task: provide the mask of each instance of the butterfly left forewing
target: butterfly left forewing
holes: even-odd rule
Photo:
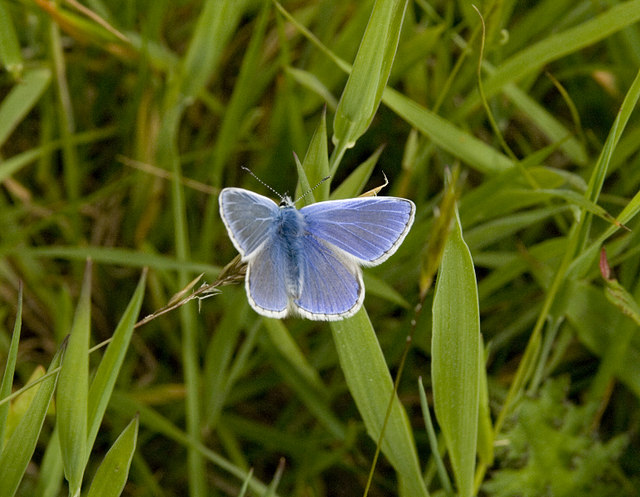
[[[363,197],[357,198],[316,203],[301,209],[308,231],[315,236],[339,248],[359,260],[361,264],[374,265],[381,263],[395,252],[404,239],[413,222],[415,214],[415,205],[409,200],[392,197]]]
[[[272,236],[275,229],[274,223],[279,211],[277,204],[268,198],[250,191],[239,188],[226,188],[221,191],[219,198],[220,213],[232,241],[237,249],[245,260],[258,250],[263,243]]]

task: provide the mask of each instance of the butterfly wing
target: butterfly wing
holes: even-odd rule
[[[307,319],[316,320],[336,320],[345,318],[354,314],[361,307],[364,297],[364,288],[360,269],[356,261],[348,255],[324,242],[313,235],[308,234],[303,238],[302,249],[304,256],[300,258],[299,266],[302,283],[299,296],[293,298],[293,305],[296,312]]]
[[[316,237],[331,244],[356,258],[361,264],[376,265],[384,261],[394,253],[403,241],[413,222],[415,214],[415,205],[410,200],[392,197],[362,197],[351,199],[320,202],[305,207],[300,210],[305,219],[307,231]]]
[[[275,230],[275,220],[279,211],[277,204],[267,197],[239,188],[226,188],[221,191],[219,198],[220,213],[232,241],[234,245],[244,260],[248,260],[267,240],[271,239]]]

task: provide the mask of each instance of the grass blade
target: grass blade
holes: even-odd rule
[[[5,2],[1,0],[0,5],[0,61],[6,70],[17,80],[21,78],[23,67],[23,60],[19,43],[13,23]]]
[[[340,158],[345,149],[353,147],[356,141],[368,128],[378,107],[391,70],[399,39],[407,4],[407,0],[376,0],[374,7],[355,59],[352,70],[336,110],[334,121],[334,132],[332,140],[338,152],[334,157],[331,166],[331,173],[334,174]]]
[[[469,250],[463,238],[459,218],[456,214],[456,221],[445,246],[436,286],[433,304],[432,365],[432,375],[435,412],[446,442],[460,497],[471,497],[473,491],[479,415],[480,363],[480,330],[478,296],[474,268]]]
[[[364,308],[351,318],[330,323],[340,362],[347,384],[365,424],[369,436],[376,442],[379,438],[389,402],[393,394],[393,406],[386,427],[386,431],[382,445],[382,451],[399,475],[400,482],[408,490],[408,494],[414,497],[427,496],[428,492],[422,477],[410,425],[403,407],[393,391],[393,383],[374,330]]]
[[[36,386],[37,391],[30,406],[4,447],[0,456],[0,497],[11,497],[15,494],[35,449],[44,420],[51,401],[58,377],[58,373],[53,373]],[[49,368],[49,374],[58,367],[60,363],[61,350],[59,350],[53,359]]]
[[[18,297],[18,302],[14,327],[2,381],[0,387],[0,401],[11,394],[11,390],[13,383],[14,374],[18,351],[18,347],[21,330],[22,320],[22,312],[23,296],[22,285],[20,285]],[[7,420],[10,406],[9,401],[0,405],[0,448],[4,443]]]
[[[120,496],[128,479],[129,469],[132,460],[136,445],[139,421],[137,415],[129,424],[121,434],[107,453],[104,459],[97,470],[88,493],[86,497],[116,497]]]
[[[85,276],[69,339],[68,346],[62,364],[56,398],[58,431],[65,475],[70,487],[70,495],[75,496],[80,494],[81,485],[87,458],[87,413],[88,391],[88,356],[90,325],[91,291],[91,280],[92,262],[88,261],[85,270]]]
[[[38,68],[26,72],[23,76],[21,81],[15,85],[6,97],[4,97],[0,106],[0,146],[3,145],[11,133],[40,98],[49,85],[51,78],[51,71],[47,68]]]
[[[315,198],[317,202],[329,199],[330,180],[322,181],[329,176],[329,162],[327,152],[326,109],[322,114],[320,122],[313,135],[302,164],[303,174],[299,174],[300,178],[306,177],[307,185],[300,184],[295,197],[308,193],[303,200],[304,205],[311,204]]]
[[[87,446],[90,450],[93,445],[121,367],[123,363],[140,309],[144,295],[144,291],[146,280],[146,271],[144,271],[137,288],[114,333],[111,342],[106,350],[90,386],[88,397],[88,431]]]
[[[551,62],[589,46],[624,28],[633,24],[640,19],[640,2],[623,2],[590,20],[549,37],[522,50],[501,64],[491,76],[484,83],[485,98],[489,98],[501,89],[506,83],[516,81],[539,70]],[[464,115],[468,109],[474,108],[480,101],[476,94],[460,108],[460,114]]]

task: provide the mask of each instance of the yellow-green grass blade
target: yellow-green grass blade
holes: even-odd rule
[[[60,444],[57,430],[55,427],[51,435],[40,464],[38,481],[34,493],[35,497],[58,497],[62,486],[63,476],[63,465],[60,456]]]
[[[421,472],[410,425],[403,407],[395,394],[392,380],[373,327],[365,310],[362,309],[351,318],[330,323],[341,367],[351,394],[363,419],[368,435],[377,443],[380,437],[389,403],[393,398],[393,404],[382,441],[382,451],[397,472],[400,484],[406,488],[409,495],[416,497],[427,496],[428,494]]]
[[[473,493],[478,433],[480,376],[480,368],[484,366],[479,360],[481,351],[479,311],[477,287],[473,263],[468,247],[463,238],[459,218],[456,214],[456,221],[445,246],[436,285],[433,304],[432,361],[432,377],[435,412],[446,443],[460,497],[470,497]]]
[[[379,105],[382,94],[387,82],[395,56],[407,4],[407,0],[376,0],[372,12],[354,62],[352,70],[337,107],[334,122],[333,142],[338,152],[338,158],[331,164],[331,174],[335,173],[341,151],[353,147],[356,141],[368,128]]]
[[[37,391],[28,410],[22,418],[12,435],[6,443],[0,455],[0,497],[13,497],[16,492],[35,449],[44,420],[51,401],[58,377],[58,373],[54,373],[46,378],[35,387]],[[49,373],[57,369],[60,363],[61,351],[58,351],[54,357],[49,368]]]
[[[19,341],[21,332],[23,295],[22,286],[20,286],[18,297],[18,301],[14,326],[10,345],[0,387],[0,401],[11,394],[17,358]],[[5,437],[7,420],[10,406],[9,401],[0,405],[0,449],[4,443]]]
[[[106,454],[104,459],[97,470],[87,495],[87,497],[117,497],[121,495],[128,478],[129,470],[136,446],[139,423],[137,415],[123,431]]]
[[[91,280],[92,264],[90,260],[86,265],[84,279],[77,308],[59,376],[56,400],[57,411],[56,416],[65,476],[69,484],[71,496],[79,495],[87,459],[87,416],[89,360],[88,355],[90,331],[91,301]]]
[[[38,101],[49,85],[51,78],[51,71],[47,68],[36,68],[28,70],[24,73],[20,82],[16,83],[7,96],[4,97],[0,105],[0,146],[5,143],[8,137]]]
[[[144,294],[146,279],[146,270],[140,279],[137,288],[118,325],[99,365],[89,388],[88,401],[88,429],[87,446],[90,450],[95,440],[115,384],[126,354],[140,310]]]
[[[8,2],[2,0],[0,3],[0,61],[5,69],[12,75],[15,80],[19,80],[22,75],[23,67],[23,60],[19,43],[15,28],[8,8]]]

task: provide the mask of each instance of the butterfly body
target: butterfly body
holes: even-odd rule
[[[276,250],[283,253],[285,261],[284,267],[285,275],[285,281],[289,294],[295,298],[299,297],[302,285],[300,270],[300,262],[304,254],[303,240],[302,238],[305,234],[304,224],[305,224],[304,218],[296,208],[291,204],[289,199],[288,203],[279,206],[279,213],[275,220],[276,230],[277,236],[274,237],[272,243],[281,245],[282,247]]]
[[[225,188],[220,195],[220,212],[231,239],[248,266],[245,284],[249,302],[259,314],[279,318],[292,314],[315,320],[336,320],[351,316],[360,308],[365,298],[360,265],[377,265],[394,253],[408,232],[414,219],[415,205],[409,200],[391,197],[369,197],[321,202],[297,210],[289,198],[284,198],[280,205],[261,195],[239,188]]]

